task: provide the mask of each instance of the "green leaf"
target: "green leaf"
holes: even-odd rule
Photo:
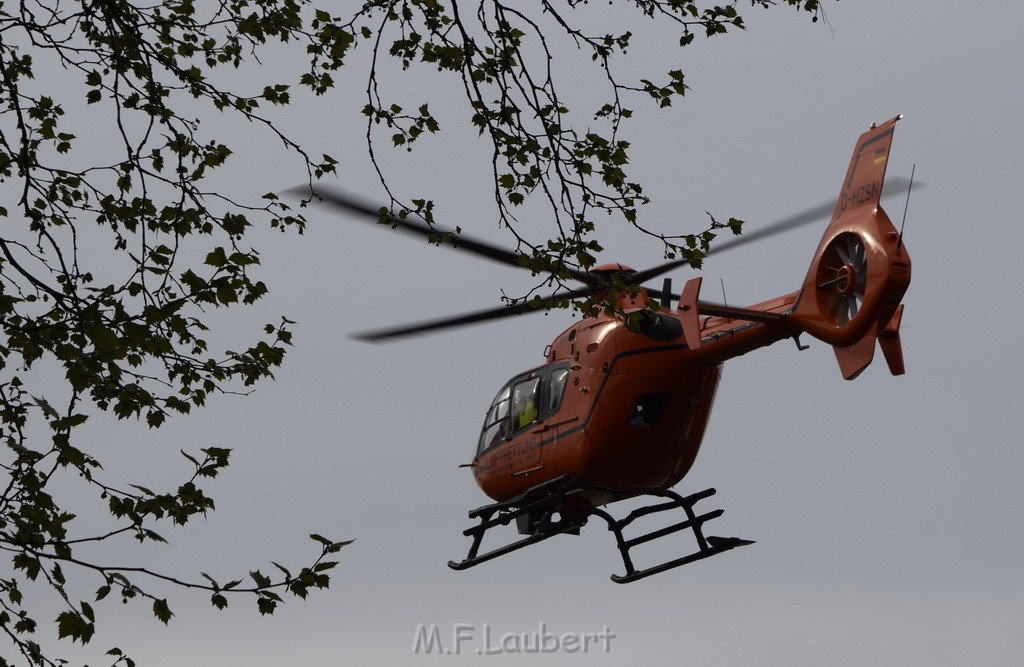
[[[261,615],[269,615],[273,614],[278,603],[274,600],[266,597],[260,597],[257,602],[259,611]]]
[[[205,264],[215,267],[223,267],[227,262],[227,255],[223,247],[218,247],[208,254],[205,259]]]
[[[254,581],[257,587],[262,588],[266,587],[271,585],[271,580],[257,570],[250,572],[250,576]]]
[[[89,642],[95,630],[94,624],[85,620],[82,616],[71,610],[60,613],[56,620],[58,628],[58,638],[70,637],[74,641],[80,641],[83,645]]]
[[[169,608],[166,599],[154,600],[152,607],[154,615],[162,622],[166,625],[169,621],[173,614]]]
[[[342,548],[352,543],[356,540],[352,540],[347,540],[330,544],[326,550],[329,553],[334,553],[338,552]]]

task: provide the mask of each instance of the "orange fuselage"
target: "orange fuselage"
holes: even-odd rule
[[[702,346],[696,351],[687,346],[676,310],[660,309],[659,324],[644,331],[632,331],[622,320],[611,316],[587,317],[559,335],[550,347],[547,364],[516,377],[544,376],[547,368],[569,367],[558,411],[540,414],[537,420],[512,432],[506,439],[481,446],[473,464],[476,481],[488,496],[498,501],[512,498],[539,484],[565,475],[584,490],[579,496],[594,505],[672,487],[682,479],[692,466],[702,441],[725,360],[794,335],[797,330],[786,321],[764,324],[710,316],[701,323]],[[796,294],[754,306],[759,310],[778,312],[792,308]],[[648,296],[643,292],[623,306],[642,307]]]

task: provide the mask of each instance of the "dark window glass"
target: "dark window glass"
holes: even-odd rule
[[[552,371],[550,378],[550,382],[548,394],[548,399],[547,414],[555,414],[560,409],[565,391],[566,382],[569,372],[568,367],[561,367]]]
[[[663,417],[671,398],[671,391],[642,394],[638,397],[632,411],[629,424],[634,427],[652,426],[658,423]]]

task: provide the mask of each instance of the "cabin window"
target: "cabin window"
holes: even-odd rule
[[[561,367],[553,370],[550,376],[550,381],[548,395],[548,399],[547,414],[553,414],[557,413],[561,406],[565,391],[566,383],[569,372],[568,367]]]
[[[633,408],[629,423],[633,427],[639,427],[652,426],[658,423],[664,415],[671,399],[671,392],[666,391],[643,394],[638,397]]]

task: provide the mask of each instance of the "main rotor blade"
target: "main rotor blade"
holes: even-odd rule
[[[425,222],[411,216],[404,218],[389,214],[389,221],[393,228],[411,235],[424,239],[436,238],[441,235],[449,235],[450,242],[449,246],[457,250],[464,250],[499,263],[520,268],[528,268],[522,263],[527,255],[506,249],[455,231],[436,226],[432,227]],[[365,221],[378,222],[381,206],[376,206],[361,199],[334,189],[319,187],[311,193],[323,202],[338,209],[362,216]],[[595,278],[586,272],[566,267],[570,276],[588,285],[596,284]],[[303,186],[288,191],[305,196],[311,192]]]
[[[790,230],[816,221],[829,215],[835,208],[835,201],[827,201],[818,205],[751,231],[744,231],[741,236],[727,240],[714,242],[707,255],[717,255],[728,250]],[[633,274],[630,279],[638,285],[689,263],[686,259],[678,259]],[[890,188],[883,191],[882,199],[900,194],[911,185],[914,189],[925,186],[920,181],[912,182],[904,177],[896,176],[888,179],[886,183]]]
[[[596,288],[586,288],[581,290],[567,290],[555,293],[541,299],[539,303],[533,304],[526,302],[514,305],[506,305],[422,322],[352,334],[352,339],[368,342],[381,342],[447,328],[462,326],[535,312],[542,312],[550,309],[553,302],[564,299],[576,299],[583,298],[599,290]]]
[[[819,205],[752,231],[744,233],[739,237],[723,241],[715,242],[709,250],[707,256],[715,255],[751,242],[772,236],[794,228],[817,220],[830,213],[835,206],[834,202],[826,202]],[[629,278],[638,285],[689,263],[685,258],[667,262],[652,268],[636,272]]]
[[[528,302],[510,306],[501,306],[397,327],[352,334],[353,339],[370,342],[380,342],[450,328],[548,310],[552,303],[559,300],[585,298],[603,289],[598,279],[586,273],[574,272],[573,276],[589,286],[579,290],[566,290],[549,295],[533,305]],[[825,202],[736,238],[715,243],[708,254],[717,254],[815,221],[829,215],[834,209],[835,202]],[[487,254],[491,252],[513,258],[521,256],[480,241],[469,240],[469,245],[465,236],[459,235],[456,242],[458,246],[504,263],[519,265],[517,260],[500,259]],[[379,211],[346,195],[329,194],[320,195],[330,204],[343,209],[377,218]],[[686,259],[678,259],[632,274],[628,281],[638,285],[688,263]],[[400,229],[424,238],[429,234],[443,233],[415,220],[391,219]],[[891,187],[882,197],[901,194],[897,191],[910,185],[909,178],[893,177],[886,182]],[[647,294],[656,298],[663,298],[661,290],[649,289]],[[914,181],[913,188],[924,187],[920,181]],[[486,251],[474,249],[470,244],[476,245]]]
[[[711,252],[715,254],[801,226],[805,225],[825,217],[832,213],[836,206],[834,199],[787,217],[758,229],[743,233],[740,237],[720,242],[714,245]],[[899,195],[903,195],[905,190],[911,185],[911,181],[904,177],[897,176],[889,178],[886,182],[887,189],[883,190],[882,199]],[[923,183],[919,181],[913,183],[913,188],[924,187]]]

